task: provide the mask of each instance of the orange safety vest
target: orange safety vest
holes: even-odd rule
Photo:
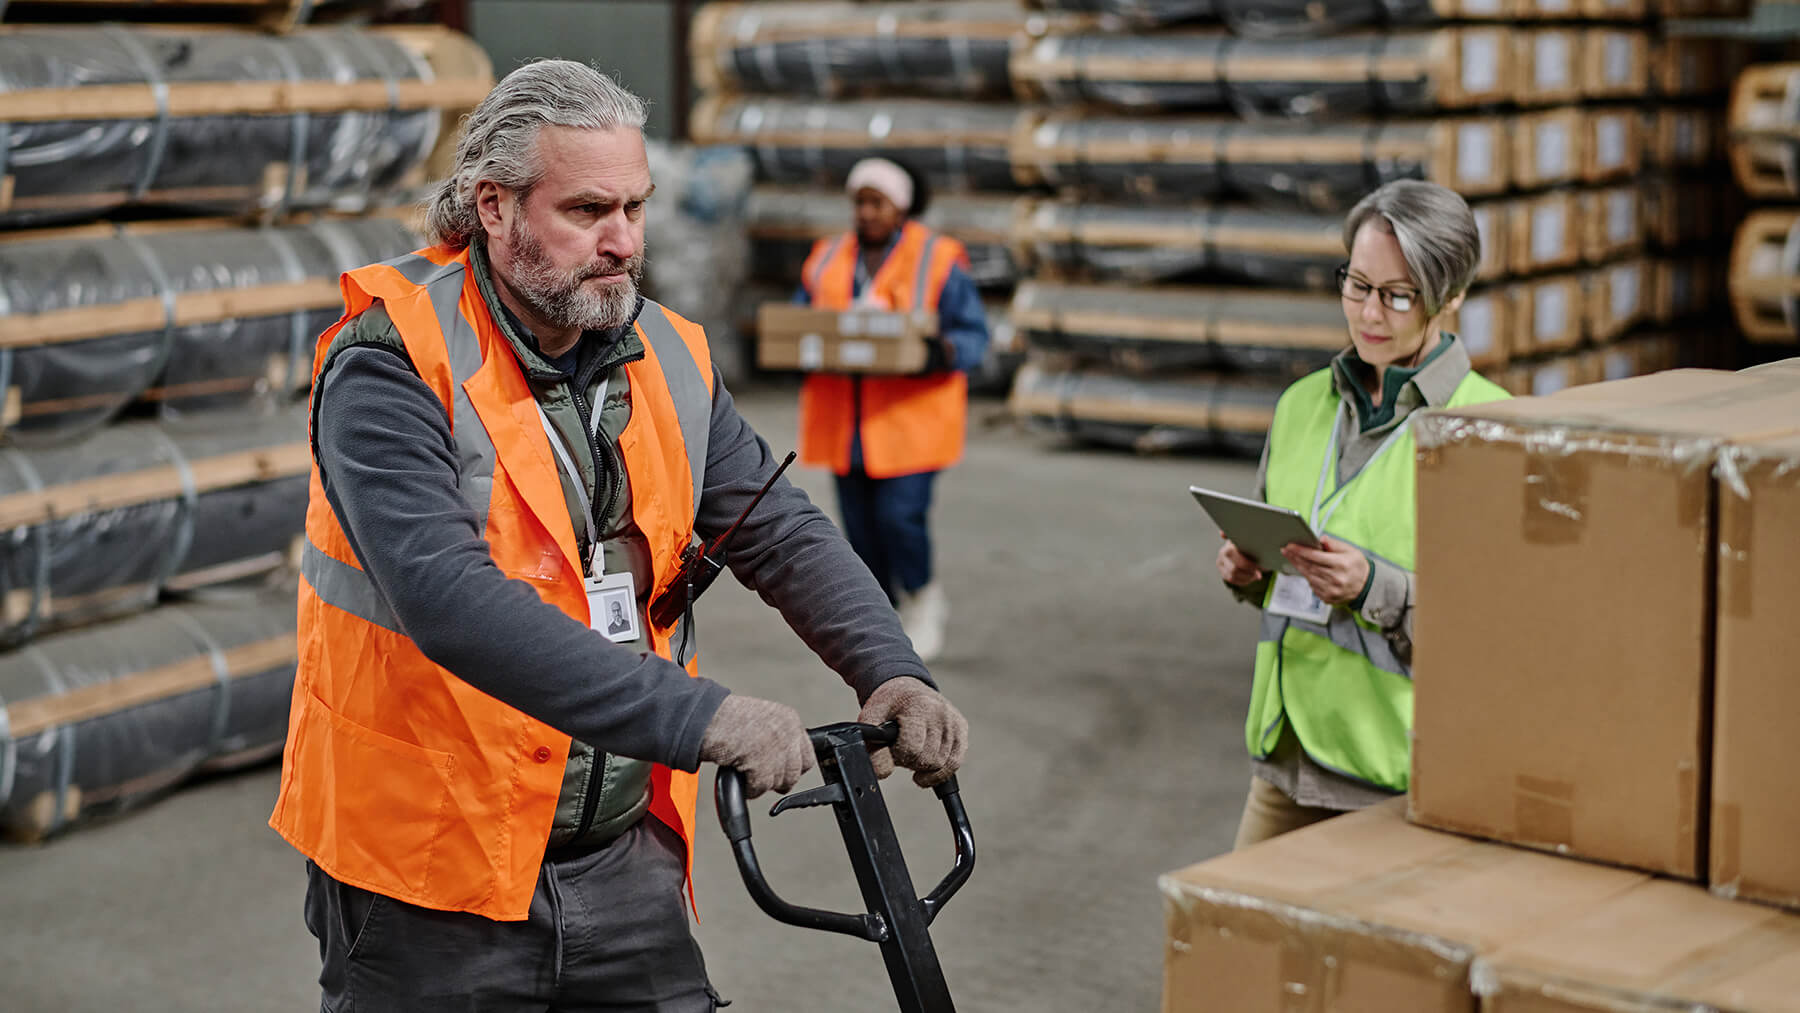
[[[864,471],[874,479],[946,469],[961,458],[965,438],[968,387],[966,375],[958,370],[929,376],[861,376],[860,425]],[[916,222],[906,222],[899,239],[863,293],[865,299],[892,310],[935,309],[953,266],[969,266],[965,246]],[[800,395],[799,456],[805,465],[828,468],[840,476],[850,472],[852,438],[859,422],[854,386],[859,380],[846,375],[814,374],[806,378]],[[805,263],[802,279],[814,307],[845,310],[854,304],[854,281],[860,246],[853,232],[831,240],[819,239]]]
[[[417,905],[513,921],[526,918],[548,840],[571,743],[571,737],[489,696],[428,659],[404,633],[357,559],[323,493],[316,459],[312,473],[298,609],[299,660],[278,797],[269,825],[328,874],[344,882]],[[317,342],[314,379],[333,340],[349,319],[381,301],[420,375],[441,401],[451,422],[463,495],[482,520],[495,565],[580,622],[589,620],[573,526],[554,459],[516,355],[482,298],[468,252],[432,248],[343,275],[344,316]],[[655,594],[672,584],[693,531],[710,423],[712,368],[703,330],[650,302],[636,325],[647,352],[627,367],[634,410],[618,442],[632,492],[632,516],[651,548]],[[655,767],[649,812],[679,832],[688,845],[690,899],[696,775]],[[651,629],[652,648],[665,659],[682,632],[680,626]]]

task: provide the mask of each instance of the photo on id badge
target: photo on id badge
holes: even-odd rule
[[[595,626],[603,631],[609,639],[618,644],[638,640],[638,623],[634,599],[628,587],[603,588],[599,596],[601,611]]]

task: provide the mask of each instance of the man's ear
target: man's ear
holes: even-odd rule
[[[475,195],[475,207],[481,224],[490,239],[503,239],[507,234],[512,216],[517,210],[512,192],[492,181],[484,180],[477,184]]]

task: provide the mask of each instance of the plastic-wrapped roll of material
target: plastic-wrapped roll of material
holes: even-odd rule
[[[1261,452],[1283,384],[1266,378],[1197,373],[1149,377],[1129,375],[1047,361],[1029,361],[1020,368],[1009,399],[1011,413],[1037,427],[1091,443],[1145,452],[1225,452],[1251,457]]]
[[[10,548],[0,556],[0,643],[16,644],[41,634],[144,610],[166,589],[182,590],[239,580],[281,567],[304,527],[310,459],[304,407],[273,414],[245,414],[211,432],[190,432],[151,423],[125,423],[101,429],[78,445],[48,449],[0,451],[0,536]]]
[[[278,213],[297,208],[361,208],[424,183],[435,150],[449,143],[454,116],[480,102],[492,85],[491,66],[472,39],[440,28],[311,29],[287,35],[225,30],[107,27],[22,27],[0,33],[0,226],[29,226],[92,218],[132,204],[223,214]]]
[[[1020,285],[1011,305],[1011,319],[1033,349],[1068,353],[1108,363],[1117,368],[1146,373],[1175,369],[1237,369],[1293,376],[1321,367],[1350,343],[1340,298],[1334,293],[1241,288],[1136,288],[1123,286],[1030,282]]]
[[[1330,290],[1335,269],[1345,260],[1341,215],[1274,211],[1229,206],[1164,208],[1045,200],[1019,219],[1015,240],[1039,272],[1068,277],[1141,284],[1205,278],[1317,290]]]
[[[423,244],[400,218],[375,217],[325,220],[275,228],[247,228],[220,222],[176,221],[125,226],[97,225],[0,236],[0,385],[17,416],[6,430],[10,442],[34,446],[67,441],[107,422],[134,399],[152,400],[171,416],[239,407],[268,393],[283,398],[308,384],[314,341],[340,315],[339,273],[405,253]]]
[[[1503,192],[1512,180],[1511,118],[1407,120],[1315,124],[1278,121],[1250,122],[1211,117],[1151,118],[1119,117],[1088,118],[1076,112],[1024,117],[1014,137],[1013,169],[1023,185],[1045,185],[1099,196],[1166,203],[1241,198],[1263,206],[1342,212],[1384,181],[1407,178],[1437,181],[1471,198]],[[1563,166],[1568,179],[1574,179],[1581,166],[1571,161]]]
[[[840,186],[856,161],[873,154],[905,160],[940,190],[1005,190],[1015,186],[1008,147],[1021,115],[1018,105],[919,100],[820,102],[793,99],[710,96],[696,106],[689,130],[698,143],[741,145],[756,156],[760,179],[767,182]]]
[[[1086,19],[1027,11],[1017,4],[1000,0],[898,3],[736,2],[708,4],[695,17],[690,46],[696,83],[704,90],[793,94],[837,98],[861,94],[911,94],[948,98],[1003,98],[1009,95],[1008,62],[1016,48],[1031,37],[1078,28]]]
[[[15,839],[42,840],[94,819],[147,801],[198,772],[239,766],[278,755],[285,738],[296,660],[294,592],[269,590],[168,606],[96,628],[58,635],[0,656],[0,826],[0,831]]]
[[[1202,110],[1229,106],[1249,116],[1264,115],[1326,119],[1373,114],[1407,114],[1490,105],[1514,100],[1514,30],[1497,27],[1467,27],[1391,33],[1360,33],[1329,39],[1281,40],[1246,39],[1216,31],[1139,35],[1091,34],[1043,39],[1020,51],[1012,63],[1015,86],[1022,97],[1059,104],[1090,102],[1137,110]]]

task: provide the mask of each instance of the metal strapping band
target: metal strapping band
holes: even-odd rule
[[[427,129],[421,132],[420,143],[414,155],[416,161],[422,164],[436,147],[443,117],[430,110],[412,110],[403,114],[412,117],[422,117]],[[435,72],[429,61],[420,53],[409,47],[397,45],[393,46],[419,81],[433,84],[436,80]],[[373,47],[373,38],[367,41]]]
[[[340,274],[365,266],[373,261],[368,250],[354,233],[342,224],[334,221],[321,221],[302,226],[318,237],[336,259],[335,267]]]
[[[379,73],[388,93],[388,112],[391,114],[398,110],[400,103],[399,81],[385,55],[373,42],[373,37],[357,31],[344,30],[334,33],[334,37],[341,39],[347,47],[357,50],[369,59],[375,70]],[[355,79],[360,80],[362,76],[351,68]]]
[[[891,12],[878,17],[876,24],[876,35],[872,42],[877,56],[887,76],[887,83],[895,85],[904,85],[910,83],[904,65],[900,59],[894,37],[897,20]]]
[[[294,22],[296,25],[305,24],[309,21],[314,5],[314,0],[297,0],[297,8],[295,13]]]
[[[16,778],[17,762],[17,744],[11,733],[9,712],[5,699],[0,696],[0,808],[4,808],[10,799]],[[1,7],[5,0],[0,0]]]
[[[786,91],[786,76],[782,70],[776,45],[771,42],[762,42],[754,45],[749,54],[751,62],[760,72],[764,84],[777,91]]]
[[[55,785],[49,824],[45,829],[45,837],[53,835],[65,825],[64,813],[67,806],[68,792],[72,782],[77,742],[76,723],[70,722],[58,725],[55,732],[57,743]],[[21,653],[30,658],[43,676],[51,694],[60,696],[68,691],[67,685],[56,668],[36,646],[28,646]]]
[[[173,439],[161,429],[151,429],[150,433],[153,441],[168,453],[170,463],[176,470],[181,486],[181,505],[176,531],[166,557],[155,578],[153,594],[159,593],[162,586],[178,573],[191,548],[197,524],[198,488],[189,462]]]
[[[973,58],[971,39],[966,35],[958,33],[947,39],[953,75],[959,80],[972,81],[978,77]]]
[[[34,632],[51,593],[50,584],[52,556],[51,525],[43,520],[31,524],[32,538],[36,552],[32,577],[33,584],[31,602],[26,616],[17,631],[28,637]],[[23,482],[27,493],[43,492],[45,486],[39,473],[26,455],[17,449],[6,450],[5,456]]]
[[[807,65],[817,94],[823,96],[831,95],[831,72],[830,57],[826,39],[819,35],[812,35],[799,44],[804,52]]]
[[[156,106],[156,118],[143,173],[133,187],[131,195],[132,200],[139,200],[155,180],[167,145],[169,121],[169,96],[167,82],[161,78],[154,60],[139,40],[127,30],[117,25],[108,25],[102,30],[118,43],[145,76],[145,82],[150,86]]]
[[[327,555],[308,539],[302,544],[301,575],[324,602],[373,625],[404,636],[393,614],[375,586],[365,573]]]
[[[215,704],[205,755],[209,758],[214,755],[227,730],[230,715],[231,671],[223,648],[197,620],[180,608],[168,608],[162,611],[169,620],[189,634],[206,653],[216,681]]]
[[[1368,52],[1365,67],[1365,86],[1367,90],[1370,114],[1380,114],[1389,112],[1387,100],[1380,73],[1380,65],[1389,47],[1392,36],[1387,34],[1373,36],[1373,42]]]
[[[168,275],[155,252],[142,237],[131,232],[121,225],[115,228],[115,234],[124,246],[132,251],[144,265],[159,293],[164,311],[164,324],[156,361],[150,373],[152,380],[162,375],[172,354],[177,323],[177,294]]]
[[[289,313],[288,368],[283,392],[297,391],[301,386],[297,370],[305,368],[310,376],[310,364],[308,322],[309,310],[297,307]],[[297,283],[306,282],[308,275],[284,229],[270,228],[260,233],[266,238],[287,271],[290,281]]]
[[[307,162],[307,144],[310,126],[310,113],[304,109],[291,113],[287,179],[280,211],[293,207],[298,196],[296,190]],[[298,85],[302,80],[298,63],[286,39],[274,38],[269,40],[270,49],[289,82]],[[301,44],[311,44],[311,37],[302,35],[296,39]]]

